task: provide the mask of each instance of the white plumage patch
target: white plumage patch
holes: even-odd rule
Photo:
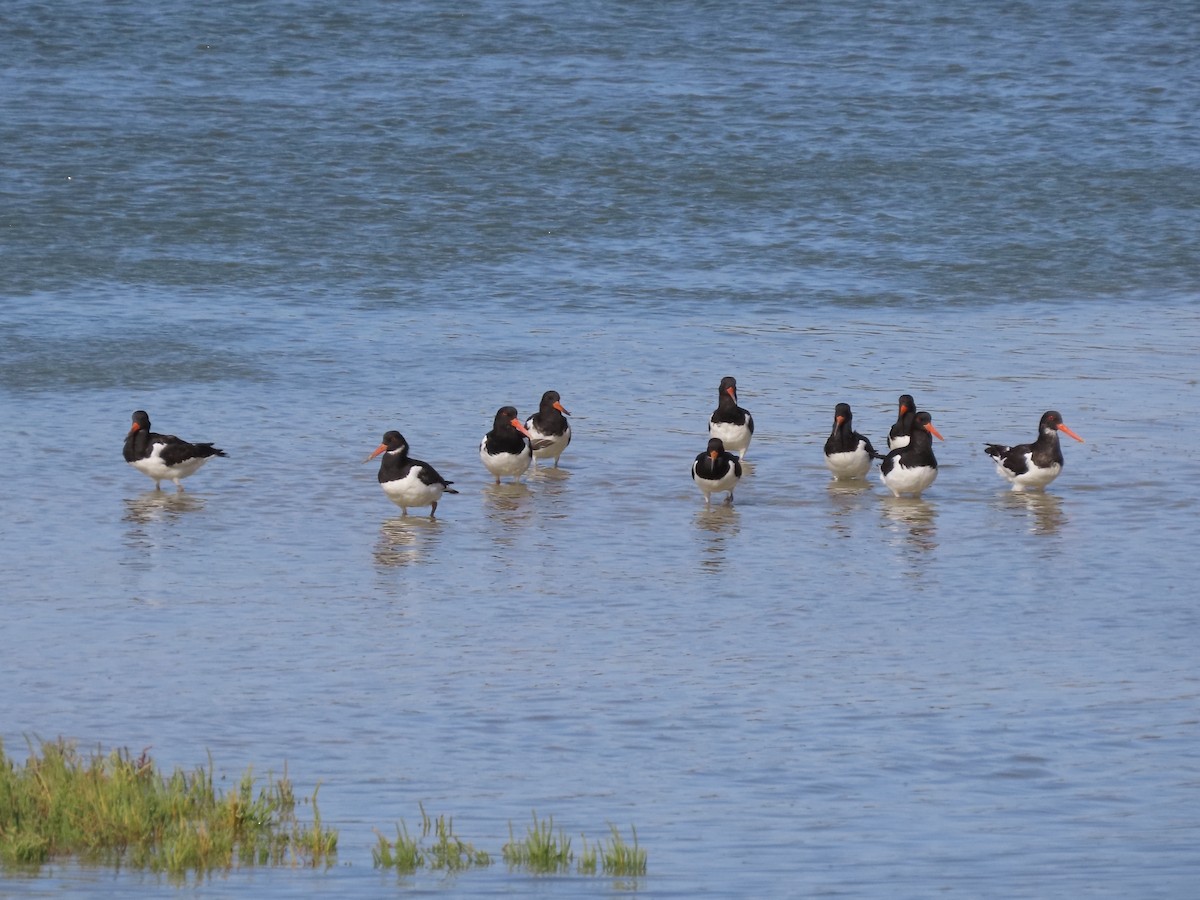
[[[488,454],[486,446],[486,436],[480,445],[480,458],[484,465],[493,476],[518,478],[526,472],[529,467],[532,457],[529,447],[525,446],[521,453],[510,453]]]
[[[825,464],[836,479],[855,479],[865,477],[871,466],[871,458],[861,442],[855,450],[830,454],[825,455]]]
[[[1033,464],[1032,451],[1024,455],[1026,471],[1019,475],[1004,466],[1002,460],[993,457],[998,473],[1012,483],[1012,491],[1042,490],[1057,478],[1062,470],[1062,466],[1056,463],[1046,467],[1038,467]]]
[[[421,466],[413,466],[403,478],[382,483],[381,487],[391,501],[405,510],[410,507],[416,508],[430,506],[441,498],[445,487],[441,484],[426,484],[420,480],[419,473],[423,470]]]
[[[742,455],[747,449],[752,438],[752,434],[748,426],[721,422],[714,422],[710,420],[709,427],[709,438],[717,438],[721,440],[726,451]]]
[[[881,472],[880,478],[883,484],[897,497],[903,494],[919,495],[935,481],[937,476],[937,469],[930,466],[907,467],[897,462],[886,475]]]
[[[168,465],[162,460],[161,455],[166,443],[156,443],[152,445],[150,456],[133,461],[131,465],[140,472],[154,480],[157,484],[164,480],[174,481],[178,486],[178,481],[195,473],[207,462],[208,457],[192,457],[174,465]]]
[[[531,445],[542,445],[533,450],[533,458],[538,459],[552,458],[558,465],[558,459],[567,447],[571,438],[571,433],[569,425],[562,435],[549,435],[541,432],[534,426],[532,417],[526,423]]]
[[[731,494],[740,480],[732,464],[727,474],[719,479],[708,479],[698,473],[697,468],[698,463],[694,462],[692,468],[692,475],[696,484],[704,495],[706,503],[710,503],[712,493],[728,492]]]

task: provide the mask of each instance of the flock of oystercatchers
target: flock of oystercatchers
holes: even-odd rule
[[[832,431],[824,446],[825,463],[836,480],[865,479],[874,461],[880,460],[880,480],[896,496],[920,496],[937,478],[937,463],[931,438],[943,439],[927,411],[919,411],[911,394],[900,395],[897,420],[888,433],[886,455],[875,450],[869,439],[853,430],[852,410],[846,402],[836,404]],[[555,468],[571,439],[571,428],[558,391],[544,392],[538,411],[522,423],[514,406],[501,407],[479,447],[480,460],[498,484],[504,476],[518,481],[538,459],[553,460]],[[731,503],[755,429],[752,415],[738,404],[736,379],[726,376],[719,382],[718,405],[709,418],[709,445],[692,463],[691,476],[709,505],[713,494],[726,493],[726,503]],[[172,481],[183,492],[182,479],[194,474],[210,457],[227,455],[211,443],[190,443],[172,435],[153,434],[148,414],[140,409],[132,414],[132,426],[124,442],[124,459],[154,481],[157,490],[163,481]],[[1083,443],[1083,439],[1065,425],[1059,412],[1051,410],[1041,416],[1035,441],[1019,445],[987,444],[985,451],[1014,491],[1042,490],[1060,474],[1064,461],[1058,437],[1060,431]],[[432,518],[444,493],[459,493],[428,463],[408,456],[408,444],[400,432],[391,429],[364,462],[383,455],[377,477],[385,494],[407,517],[409,508],[429,507]]]

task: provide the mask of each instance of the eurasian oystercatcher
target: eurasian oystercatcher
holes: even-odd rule
[[[904,394],[899,397],[898,404],[898,416],[896,421],[890,429],[887,441],[888,451],[903,448],[908,444],[910,435],[913,429],[913,424],[917,410],[913,397],[909,394]]]
[[[897,498],[906,493],[917,497],[937,479],[937,462],[932,449],[932,436],[944,440],[932,423],[930,414],[922,411],[916,413],[908,445],[890,451],[884,458],[881,467],[881,481]]]
[[[430,518],[435,517],[438,501],[444,493],[458,494],[450,485],[454,482],[446,481],[429,463],[408,457],[408,445],[402,434],[393,429],[384,434],[382,442],[363,462],[369,461],[379,455],[384,454],[378,473],[378,480],[387,497],[402,509],[402,515],[407,516],[409,507],[431,506]]]
[[[519,420],[516,407],[506,406],[499,409],[495,416],[493,428],[483,438],[480,445],[480,459],[499,485],[502,476],[510,476],[517,482],[529,467],[532,457],[532,450],[527,440],[528,432]]]
[[[544,393],[540,402],[539,411],[528,418],[525,423],[531,446],[535,468],[537,459],[553,458],[555,469],[559,464],[559,458],[571,441],[571,427],[566,417],[571,413],[563,407],[558,391],[549,390]]]
[[[226,453],[209,443],[189,443],[173,435],[153,434],[148,414],[141,409],[132,413],[132,426],[125,439],[123,451],[124,459],[137,470],[154,480],[156,490],[161,490],[161,480],[173,481],[180,493],[184,490],[180,480],[195,473],[212,456],[226,457]]]
[[[706,505],[711,505],[711,494],[725,491],[729,492],[725,503],[732,503],[734,490],[742,474],[742,466],[738,457],[727,451],[719,438],[710,438],[706,451],[698,454],[691,468],[692,478],[703,494]]]
[[[824,446],[825,463],[835,479],[859,479],[864,477],[870,469],[873,460],[883,458],[873,447],[869,439],[853,431],[851,407],[845,403],[837,403],[833,428]]]
[[[998,473],[1011,483],[1013,491],[1042,490],[1058,477],[1061,472],[1064,462],[1058,435],[1060,431],[1080,442],[1084,442],[1082,438],[1065,425],[1059,412],[1051,410],[1042,414],[1038,428],[1038,437],[1033,443],[1014,446],[995,444],[986,445],[985,451],[995,464]]]
[[[754,431],[754,423],[750,413],[738,405],[736,379],[727,375],[720,381],[717,407],[712,414],[709,421],[709,437],[721,440],[726,452],[737,453],[740,458],[744,459]]]

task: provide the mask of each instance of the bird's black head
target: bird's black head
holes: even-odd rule
[[[1039,432],[1043,434],[1050,432],[1062,432],[1082,443],[1085,440],[1065,425],[1060,413],[1053,410],[1045,412],[1041,418],[1039,426]]]
[[[1057,431],[1063,422],[1061,414],[1053,410],[1045,412],[1042,416],[1039,425],[1039,431],[1053,430]]]
[[[924,431],[941,440],[945,440],[938,430],[933,426],[931,415],[925,411],[918,411],[915,417],[913,433],[916,434],[920,431]]]

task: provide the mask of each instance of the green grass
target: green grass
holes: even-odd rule
[[[584,875],[595,875],[599,872],[614,876],[636,876],[646,874],[647,852],[638,845],[636,829],[632,829],[633,843],[627,844],[615,826],[610,825],[611,835],[600,843],[589,845],[585,836],[581,836],[582,850],[577,860],[573,854],[570,841],[561,830],[555,835],[552,817],[543,821],[534,812],[532,825],[523,839],[517,840],[509,823],[510,839],[501,852],[510,868],[522,868],[537,874],[568,872],[575,861],[577,873]]]
[[[419,805],[422,819],[421,837],[417,839],[410,836],[405,823],[397,824],[397,839],[393,842],[377,832],[377,843],[372,852],[375,867],[394,868],[405,874],[426,866],[434,870],[456,871],[491,865],[491,858],[488,853],[477,849],[454,834],[453,821],[443,816],[433,819],[426,812],[423,805]]]
[[[286,773],[278,781],[270,777],[258,791],[252,771],[247,771],[236,788],[225,793],[214,787],[212,761],[190,773],[177,769],[169,776],[161,774],[145,753],[135,760],[125,751],[82,756],[72,744],[61,741],[41,743],[22,766],[9,758],[0,742],[0,865],[35,867],[54,859],[74,857],[87,862],[125,866],[182,876],[254,865],[330,866],[336,859],[337,831],[321,827],[315,791],[311,801],[314,823],[304,826],[295,815],[296,799]]]
[[[638,845],[636,829],[632,829],[633,844],[626,843],[617,827],[610,825],[610,837],[591,845],[582,837],[583,850],[576,860],[569,839],[560,828],[556,833],[552,817],[540,821],[535,811],[524,837],[518,840],[509,822],[509,841],[501,850],[502,857],[510,869],[521,869],[537,875],[570,873],[573,863],[579,875],[627,877],[645,875],[647,870],[647,852]],[[433,820],[421,805],[422,826],[420,838],[412,838],[404,822],[398,823],[394,842],[377,832],[377,843],[371,852],[376,868],[393,868],[402,873],[410,874],[423,867],[453,871],[492,864],[490,855],[462,841],[453,834],[453,822],[443,817]]]
[[[534,811],[532,826],[527,829],[526,837],[519,841],[515,839],[511,822],[509,823],[510,841],[502,849],[503,859],[512,868],[521,867],[535,873],[544,874],[568,871],[573,857],[569,839],[560,830],[558,836],[554,836],[553,817],[541,822]]]
[[[589,845],[585,837],[581,836],[582,848],[577,864],[577,870],[580,874],[589,875],[597,875],[600,849],[598,845]]]
[[[401,873],[412,873],[425,865],[425,855],[418,841],[410,836],[406,826],[398,824],[396,828],[397,836],[395,841],[390,841],[377,831],[378,842],[372,851],[375,868],[394,868]]]
[[[127,751],[81,755],[73,744],[61,740],[32,747],[23,766],[9,757],[0,741],[0,867],[37,867],[50,861],[72,858],[88,863],[162,872],[176,880],[244,866],[332,866],[337,858],[338,832],[322,825],[316,791],[301,803],[311,806],[312,824],[303,824],[296,814],[298,803],[285,769],[280,779],[269,776],[261,786],[250,769],[229,791],[216,788],[211,755],[207,767],[163,775],[145,753],[134,760]],[[573,864],[578,875],[640,876],[646,874],[647,856],[633,828],[630,845],[613,825],[609,837],[591,846],[583,837],[581,855],[576,861],[569,838],[550,819],[540,820],[535,812],[523,838],[517,839],[510,821],[508,842],[500,851],[508,867],[536,874],[569,873]],[[372,854],[375,866],[410,874],[421,868],[451,872],[492,865],[492,856],[457,836],[452,818],[429,816],[422,804],[420,836],[412,837],[403,821],[397,825],[395,841],[379,833]]]
[[[632,845],[625,843],[616,825],[610,825],[611,835],[599,850],[604,873],[616,876],[630,876],[645,875],[647,868],[647,852],[638,845],[636,829],[631,826],[633,841]]]

